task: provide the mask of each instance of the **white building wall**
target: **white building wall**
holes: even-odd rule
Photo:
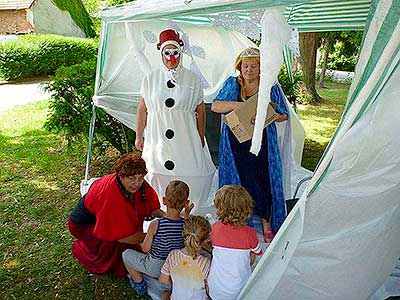
[[[82,37],[82,38],[86,37],[85,33],[77,25],[72,19],[69,12],[60,10],[56,5],[51,2],[51,0],[36,0],[32,7],[33,18],[34,28],[34,32],[39,33],[48,33],[69,36]]]

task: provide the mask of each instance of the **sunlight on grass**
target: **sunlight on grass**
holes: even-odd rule
[[[297,113],[304,126],[306,134],[306,139],[303,154],[303,160],[302,165],[313,172],[326,146],[329,142],[338,124],[344,109],[348,92],[350,86],[347,84],[340,84],[329,82],[325,84],[326,88],[317,90],[323,99],[318,105],[298,105],[298,111]]]
[[[48,104],[49,104],[48,100],[46,100],[15,107],[9,110],[0,113],[0,132],[4,131],[9,137],[18,136],[32,130],[41,128],[47,115]]]
[[[39,189],[51,191],[54,191],[59,190],[59,187],[58,187],[56,182],[44,181],[43,182],[43,178],[39,178],[41,177],[29,180],[29,182],[34,188]]]
[[[9,269],[13,269],[17,268],[20,264],[19,262],[15,260],[10,260],[12,261],[4,262],[3,264],[3,268]]]

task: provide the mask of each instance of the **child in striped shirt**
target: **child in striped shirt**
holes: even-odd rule
[[[169,291],[162,294],[162,300],[207,300],[206,289],[206,281],[210,268],[210,258],[200,255],[203,244],[209,239],[211,228],[210,224],[204,217],[198,216],[190,216],[185,222],[183,228],[184,243],[185,248],[171,251],[166,260],[161,270],[160,282],[165,285],[169,286],[173,283],[172,295]]]
[[[154,278],[159,278],[161,269],[170,251],[182,248],[184,244],[182,233],[184,220],[180,215],[183,208],[185,207],[185,213],[188,214],[191,208],[188,198],[189,194],[189,188],[187,184],[178,180],[170,182],[167,187],[165,197],[163,197],[163,203],[168,208],[165,216],[157,220],[152,221],[149,226],[148,231],[141,246],[144,253],[139,252],[131,249],[125,250],[122,255],[125,266],[129,273],[128,277],[131,287],[135,290],[138,295],[144,295],[148,292],[142,273]]]

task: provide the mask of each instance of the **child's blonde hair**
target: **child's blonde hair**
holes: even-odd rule
[[[225,185],[216,192],[214,203],[216,210],[217,215],[222,223],[237,226],[242,226],[246,225],[249,218],[253,212],[253,199],[244,187],[235,185]]]
[[[168,185],[166,189],[166,193],[165,196],[168,202],[168,206],[174,209],[176,209],[181,210],[185,205],[185,201],[188,199],[189,195],[189,188],[187,184],[182,181],[178,180],[172,180]]]
[[[207,219],[201,216],[197,216],[191,215],[187,220],[186,218],[183,228],[183,233],[185,248],[190,256],[194,259],[196,258],[201,249],[203,242],[209,238],[211,230],[211,226]]]

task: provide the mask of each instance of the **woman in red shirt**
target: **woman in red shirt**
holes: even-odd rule
[[[139,245],[144,240],[143,223],[145,218],[154,216],[159,217],[163,216],[164,212],[160,210],[160,204],[156,193],[153,188],[143,179],[147,172],[146,166],[144,161],[139,153],[128,153],[119,158],[115,166],[115,173],[106,175],[93,182],[86,195],[82,197],[72,212],[68,221],[68,226],[71,233],[76,239],[73,244],[72,249],[73,254],[82,266],[91,272],[99,274],[109,273],[119,276],[125,276],[127,272],[122,261],[122,252],[129,248],[137,250],[141,249]]]

